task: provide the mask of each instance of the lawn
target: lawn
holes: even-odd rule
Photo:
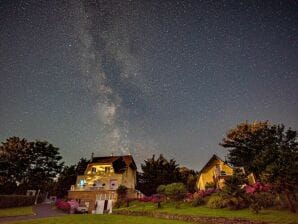
[[[186,203],[182,204],[180,209],[175,209],[173,203],[166,203],[162,204],[162,209],[156,209],[156,204],[148,202],[132,202],[129,208],[119,208],[122,209],[127,209],[139,211],[145,210],[148,211],[148,210],[175,214],[192,215],[204,216],[213,217],[238,218],[248,219],[253,220],[263,221],[271,223],[278,223],[289,224],[298,223],[298,213],[295,214],[288,211],[278,210],[263,210],[258,214],[252,213],[250,209],[246,209],[234,211],[227,209],[211,209],[205,206],[193,207]]]
[[[25,215],[32,215],[33,213],[32,206],[29,206],[25,207],[9,208],[4,209],[0,209],[0,217],[16,216]]]
[[[56,223],[63,224],[80,224],[84,223],[93,224],[148,224],[188,224],[190,223],[180,221],[170,220],[158,219],[146,217],[134,216],[109,215],[65,215],[67,216],[57,217],[37,219],[29,221],[21,221],[10,223],[11,224],[58,224]]]

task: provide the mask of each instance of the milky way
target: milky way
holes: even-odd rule
[[[112,1],[108,0],[36,1],[23,0],[19,1],[0,1],[0,73],[1,77],[0,90],[0,141],[12,136],[19,136],[32,140],[36,139],[47,140],[60,148],[64,159],[68,163],[75,163],[81,157],[89,157],[92,151],[97,155],[122,154],[132,153],[138,163],[154,154],[162,153],[168,158],[174,158],[181,164],[198,170],[214,152],[223,157],[227,152],[218,145],[228,129],[243,121],[268,120],[273,123],[282,123],[297,130],[298,93],[297,32],[298,5],[296,1],[273,1],[269,3],[257,0],[224,2],[192,1]]]

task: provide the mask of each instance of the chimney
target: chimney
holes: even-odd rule
[[[94,154],[92,151],[91,156],[90,162],[94,161],[93,160]]]

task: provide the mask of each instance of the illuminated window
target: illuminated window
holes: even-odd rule
[[[81,179],[79,183],[79,184],[81,187],[85,186],[86,182],[86,180],[85,179]]]
[[[110,173],[110,167],[105,167],[105,173]]]

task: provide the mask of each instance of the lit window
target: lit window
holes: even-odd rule
[[[105,167],[105,173],[110,173],[110,167]]]

